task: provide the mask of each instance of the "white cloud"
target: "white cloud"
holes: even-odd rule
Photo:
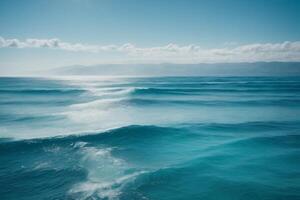
[[[132,44],[128,43],[121,45],[113,45],[115,44],[100,46],[102,45],[93,45],[78,43],[68,43],[55,38],[51,39],[27,39],[23,41],[16,39],[5,39],[0,36],[0,48],[41,48],[58,49],[67,51],[99,53],[104,52],[118,52],[138,61],[161,62],[189,63],[206,62],[244,62],[267,61],[300,61],[300,41],[292,42],[287,41],[280,43],[259,43],[255,44],[227,46],[223,48],[206,49],[202,48],[198,45],[193,44],[182,46],[172,43],[164,46],[150,47],[138,47]]]

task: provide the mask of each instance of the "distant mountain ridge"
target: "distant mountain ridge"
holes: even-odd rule
[[[257,62],[253,63],[220,63],[208,64],[204,63],[194,64],[173,64],[169,63],[157,64],[102,64],[86,66],[80,65],[61,67],[50,71],[50,75],[90,75],[113,76],[300,76],[300,62]]]

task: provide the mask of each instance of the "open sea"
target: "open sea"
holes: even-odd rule
[[[98,199],[109,200],[228,200],[300,200],[300,77],[162,77],[158,78],[68,77],[55,78],[3,77],[0,80],[0,200],[7,200],[94,200]]]

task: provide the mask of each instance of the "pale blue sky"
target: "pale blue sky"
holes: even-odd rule
[[[267,48],[273,49],[287,41],[292,42],[281,48],[286,48],[292,45],[292,49],[287,50],[285,57],[275,57],[271,54],[266,56],[266,60],[297,60],[300,37],[300,1],[294,0],[254,0],[250,1],[238,0],[104,0],[31,0],[24,1],[13,0],[0,0],[0,35],[2,39],[2,48],[0,48],[0,66],[2,71],[6,67],[18,69],[25,68],[40,69],[72,64],[83,64],[131,62],[172,62],[172,58],[180,57],[180,62],[212,62],[217,49],[240,47],[244,45],[263,44],[278,45]],[[22,44],[16,48],[12,48],[10,39],[16,39],[20,42],[25,42],[27,38],[39,39],[48,39],[57,38],[63,43],[89,45],[88,50],[70,50],[66,47],[52,48],[37,48],[27,44]],[[177,45],[181,53],[172,55],[166,52],[165,48],[157,50],[155,55],[150,53],[152,47],[162,48],[171,43]],[[263,60],[262,54],[250,59],[249,53],[241,60],[232,57],[220,58],[216,57],[216,61],[250,61]],[[142,53],[137,54],[135,50],[123,50],[122,45],[129,43],[136,48],[144,48]],[[93,53],[94,46],[101,47],[115,44],[119,50],[97,50]],[[191,44],[201,48],[201,53],[197,52],[187,53],[184,48]],[[202,49],[209,49],[214,52],[205,53]],[[157,54],[166,55],[163,59]],[[232,53],[226,50],[225,54]],[[174,62],[178,62],[175,58]]]

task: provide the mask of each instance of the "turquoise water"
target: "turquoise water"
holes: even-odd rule
[[[169,200],[196,199],[211,200],[300,199],[300,77],[199,77],[147,78],[114,78],[84,77],[60,78],[4,78],[0,79],[0,199],[84,199]]]

